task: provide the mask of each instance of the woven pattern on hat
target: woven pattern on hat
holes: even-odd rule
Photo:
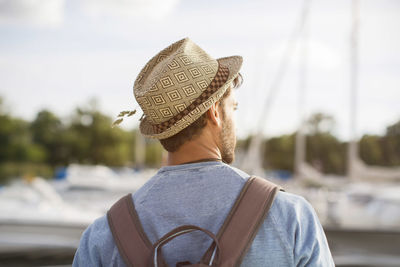
[[[134,92],[136,99],[146,116],[149,123],[156,125],[169,121],[183,110],[190,106],[202,93],[208,87],[218,71],[218,62],[212,58],[204,51],[194,43],[188,40],[178,42],[163,50],[149,61],[141,72],[134,86]]]
[[[192,111],[198,106],[205,102],[212,94],[216,92],[217,89],[224,85],[227,80],[229,76],[229,69],[220,65],[214,78],[211,82],[209,86],[202,92],[200,96],[193,101],[189,106],[184,109],[179,113],[170,119],[166,121],[159,124],[153,126],[156,133],[160,133],[164,131],[170,127],[174,124]]]

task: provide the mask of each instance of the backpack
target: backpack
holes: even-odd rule
[[[240,266],[241,263],[266,216],[271,206],[278,191],[282,189],[275,184],[264,179],[253,176],[248,179],[226,219],[216,235],[209,231],[200,227],[193,225],[184,225],[176,228],[163,236],[154,244],[151,243],[144,232],[134,206],[131,194],[127,195],[114,204],[107,213],[107,218],[112,234],[121,256],[127,266],[140,267],[144,266],[159,267],[168,267],[162,257],[161,250],[162,246],[178,236],[195,231],[201,231],[209,236],[214,241],[205,253],[200,262],[195,264],[188,262],[180,262],[175,265],[178,267],[187,267],[191,266],[195,267],[218,266]]]

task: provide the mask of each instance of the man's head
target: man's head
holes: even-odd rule
[[[237,103],[234,94],[234,89],[238,88],[243,82],[240,72],[219,100],[215,103],[222,116],[222,125],[221,130],[218,135],[220,146],[222,160],[227,163],[233,162],[234,158],[234,152],[236,144],[235,124],[233,115],[233,111],[237,109]],[[211,116],[212,118],[211,110],[208,110],[189,126],[178,133],[168,138],[162,139],[159,141],[168,152],[175,152],[184,144],[195,139],[202,134],[203,129],[207,126],[207,123],[211,123]]]
[[[235,147],[233,118],[228,106],[234,104],[227,104],[229,99],[233,98],[232,88],[237,87],[241,82],[239,71],[242,64],[242,56],[233,56],[216,59],[213,58],[188,38],[186,38],[172,44],[154,56],[145,66],[136,78],[134,86],[134,94],[137,101],[143,111],[143,115],[139,127],[142,134],[147,137],[159,139],[165,148],[172,153],[203,133],[204,127],[212,132],[211,136],[217,144],[218,148]],[[125,111],[120,113],[116,124],[120,123],[125,115],[130,116],[135,112]],[[233,149],[224,149],[228,162],[232,157],[232,153],[228,151]],[[213,156],[220,157],[222,153],[218,150]],[[189,156],[194,153],[185,153]],[[225,128],[221,128],[223,122]]]

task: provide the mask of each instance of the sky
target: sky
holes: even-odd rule
[[[187,36],[215,58],[236,55],[243,55],[244,61],[241,72],[244,78],[243,86],[235,92],[240,106],[236,114],[238,135],[242,138],[261,129],[267,137],[291,133],[298,128],[302,113],[306,117],[318,111],[334,116],[336,122],[333,133],[342,140],[350,139],[350,66],[351,0],[328,1],[272,0],[227,1],[159,0],[0,0],[0,95],[11,114],[31,121],[41,109],[49,109],[65,120],[77,106],[85,106],[93,99],[97,100],[100,109],[113,118],[122,110],[129,110],[137,106],[132,90],[133,83],[140,70],[151,57],[170,44]],[[384,134],[386,127],[400,120],[400,0],[361,0],[359,4],[359,39],[358,84],[356,114],[356,128],[357,136],[364,134]],[[289,41],[299,27],[302,8],[308,3],[309,10],[304,28],[291,43],[290,56],[279,83],[272,87]],[[138,125],[138,116],[130,120],[124,120],[122,128],[132,128]],[[273,87],[275,93],[267,108],[263,108]],[[299,94],[302,76],[305,82],[305,90]],[[307,44],[307,53],[302,52],[303,44]],[[303,108],[299,109],[299,99],[303,99]],[[302,58],[306,59],[307,65],[302,64]]]

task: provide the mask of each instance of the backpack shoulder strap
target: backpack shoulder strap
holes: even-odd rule
[[[136,211],[134,205],[131,194],[128,194],[115,203],[107,213],[108,223],[118,249],[126,265],[135,267],[146,266],[148,265],[148,260],[152,252],[152,245],[144,232]]]
[[[277,185],[262,178],[253,176],[248,179],[226,219],[219,231],[217,235],[220,245],[220,266],[239,266],[241,263],[265,218],[271,206],[278,191],[282,189]],[[212,254],[215,249],[213,244],[203,257],[203,261],[207,262],[212,256]]]

